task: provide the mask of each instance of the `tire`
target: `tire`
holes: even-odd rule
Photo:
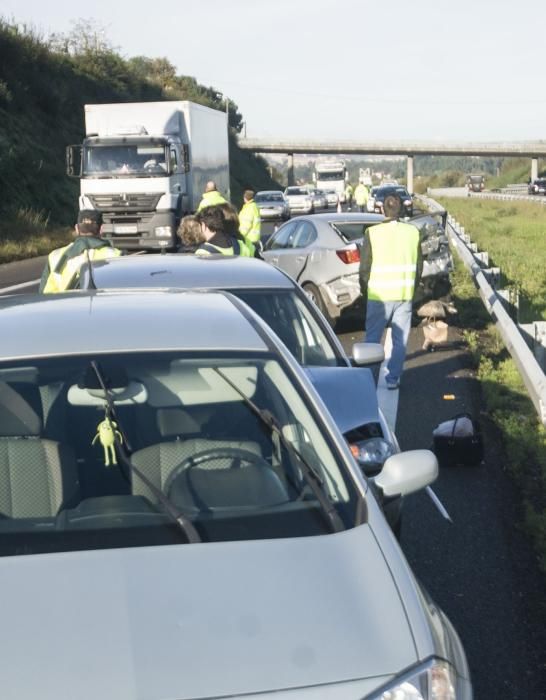
[[[308,282],[302,285],[302,287],[308,297],[315,305],[319,310],[332,328],[335,328],[337,320],[331,317],[325,305],[318,289],[313,283]]]

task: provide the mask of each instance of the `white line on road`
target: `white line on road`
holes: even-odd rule
[[[389,426],[394,432],[396,424],[399,395],[399,390],[392,390],[387,388],[385,377],[387,373],[387,365],[392,353],[392,334],[389,327],[386,332],[384,345],[385,355],[385,359],[381,366],[378,379],[377,390],[377,397],[379,406],[382,411]]]
[[[11,286],[7,287],[0,288],[0,295],[3,294],[9,293],[16,290],[25,288],[31,286],[40,284],[40,279],[30,281]]]

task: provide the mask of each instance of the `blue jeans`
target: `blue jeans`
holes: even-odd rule
[[[395,382],[399,380],[402,374],[408,340],[411,327],[412,301],[382,301],[368,300],[367,306],[365,342],[380,343],[385,328],[390,324],[392,331],[392,341],[393,347],[391,357],[387,366],[388,373],[386,378],[387,382]]]

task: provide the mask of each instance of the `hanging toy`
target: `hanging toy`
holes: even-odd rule
[[[121,434],[117,429],[117,423],[112,421],[107,415],[104,420],[97,425],[97,432],[91,443],[93,446],[98,439],[104,450],[104,456],[105,466],[117,465],[117,460],[114,447],[116,435],[120,442],[124,441]]]

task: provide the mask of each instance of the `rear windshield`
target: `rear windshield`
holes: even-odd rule
[[[380,222],[334,222],[329,223],[341,236],[346,242],[353,242],[362,239],[366,230],[372,225]]]
[[[255,202],[266,202],[270,201],[281,202],[283,201],[283,196],[281,193],[277,193],[273,192],[274,193],[258,193],[255,197]]]
[[[286,194],[289,195],[307,195],[309,194],[308,190],[301,188],[293,187],[295,188],[289,188],[286,190]]]

